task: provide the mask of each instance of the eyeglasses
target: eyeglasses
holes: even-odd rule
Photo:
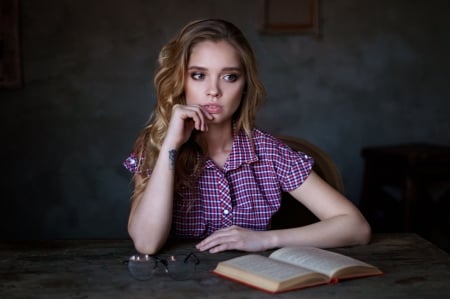
[[[185,280],[191,278],[196,269],[196,266],[201,262],[194,253],[191,252],[187,254],[183,254],[171,255],[166,258],[161,258],[155,255],[141,254],[135,254],[130,257],[126,263],[128,264],[128,269],[131,276],[138,280],[149,280],[154,274],[159,272],[162,270],[175,280]]]

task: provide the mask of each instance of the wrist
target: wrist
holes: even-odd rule
[[[177,148],[173,146],[173,147],[166,144],[164,144],[161,148],[159,154],[159,158],[157,158],[163,162],[166,161],[170,170],[175,170],[177,156],[178,154]]]
[[[160,152],[167,152],[171,150],[175,150],[178,151],[178,150],[180,146],[181,145],[177,145],[176,142],[173,142],[169,140],[164,140],[164,141],[161,146]]]
[[[279,240],[277,232],[274,230],[267,230],[269,231],[265,231],[264,241],[265,239],[264,245],[265,249],[271,249],[279,247]]]

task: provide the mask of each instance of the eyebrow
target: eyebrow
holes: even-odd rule
[[[240,67],[226,67],[221,70],[223,71],[237,71],[242,72],[242,68]],[[206,71],[208,69],[205,67],[195,66],[191,66],[187,69],[190,70],[202,70]]]

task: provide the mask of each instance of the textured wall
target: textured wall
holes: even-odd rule
[[[412,142],[427,142],[450,144],[449,117],[450,20],[446,15],[450,8],[447,0],[413,1],[402,0],[364,1],[354,0],[322,1],[322,38],[294,35],[262,35],[259,31],[262,1],[207,1],[77,0],[43,1],[22,0],[22,43],[25,86],[19,90],[0,90],[1,157],[4,174],[1,183],[2,198],[0,215],[3,238],[66,238],[125,237],[131,187],[129,174],[120,167],[139,130],[145,124],[154,101],[152,78],[157,53],[164,42],[171,38],[182,25],[193,19],[207,17],[221,17],[236,23],[247,35],[254,47],[260,64],[260,72],[268,91],[268,99],[258,119],[259,126],[273,133],[289,134],[305,138],[322,147],[334,158],[344,177],[348,197],[358,203],[363,166],[360,151],[363,146]]]

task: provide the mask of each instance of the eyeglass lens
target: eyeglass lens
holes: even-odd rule
[[[165,259],[160,259],[154,256],[140,254],[136,254],[130,257],[128,261],[128,268],[131,275],[138,280],[148,280],[157,272],[159,267],[164,267],[165,272],[173,279],[178,280],[185,280],[190,278],[193,274],[199,261],[193,253],[186,255],[172,255]],[[158,267],[159,263],[162,265]]]
[[[128,263],[128,268],[130,273],[135,279],[142,280],[147,280],[151,278],[153,274],[156,270],[158,266],[158,261],[154,257],[147,255],[139,254],[135,254],[129,258]]]
[[[176,280],[183,280],[188,279],[193,275],[198,261],[191,256],[181,255],[173,255],[166,259],[167,263],[168,275],[172,278]]]

